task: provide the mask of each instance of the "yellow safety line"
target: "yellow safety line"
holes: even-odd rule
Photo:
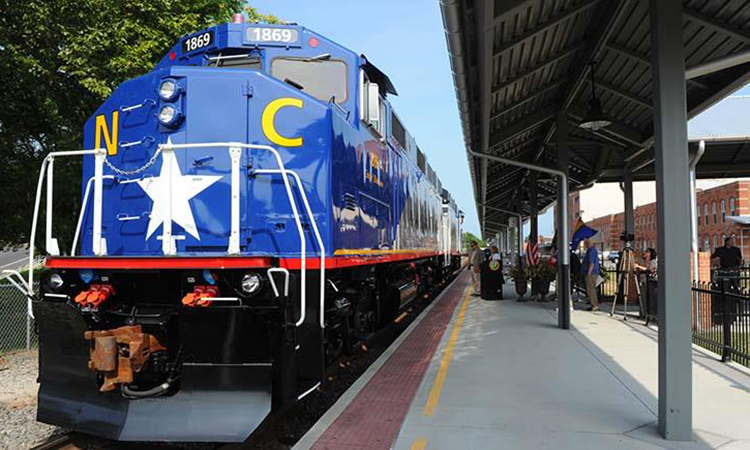
[[[458,337],[464,318],[465,313],[470,299],[470,294],[467,286],[465,296],[455,323],[452,332],[451,336],[445,351],[441,360],[440,367],[436,378],[434,382],[427,400],[424,411],[424,415],[428,417],[433,417],[441,394]]]
[[[419,438],[414,441],[410,448],[412,450],[424,450],[426,447],[426,439],[423,438]]]

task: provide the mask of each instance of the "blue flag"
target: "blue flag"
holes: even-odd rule
[[[597,234],[599,231],[589,227],[585,224],[581,218],[579,218],[574,229],[571,241],[571,250],[575,250],[578,246],[580,242],[593,236]]]

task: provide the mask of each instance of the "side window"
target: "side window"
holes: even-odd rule
[[[405,150],[407,149],[406,138],[406,131],[398,118],[395,114],[392,114],[391,117],[392,134],[395,139],[401,146]]]
[[[362,121],[366,123],[381,136],[385,135],[384,117],[385,105],[379,93],[379,87],[377,84],[370,82],[363,70],[360,70],[360,117]]]

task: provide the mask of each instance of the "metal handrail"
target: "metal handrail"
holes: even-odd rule
[[[45,175],[52,177],[51,162],[57,157],[95,155],[95,178],[99,179],[95,183],[95,205],[99,208],[95,208],[94,227],[95,238],[101,239],[101,180],[103,168],[103,160],[106,154],[106,149],[97,148],[92,150],[83,150],[52,152],[46,155],[42,163],[38,180],[32,222],[29,245],[29,259],[28,286],[33,286],[34,262],[34,248],[41,196],[42,187],[44,183]],[[56,245],[54,240],[51,236],[52,218],[52,184],[51,179],[47,186],[46,245],[48,250],[53,250]],[[30,297],[27,302],[27,314],[34,319]],[[101,243],[94,242],[94,246],[97,254]]]
[[[319,245],[320,261],[320,312],[319,317],[320,327],[324,328],[325,287],[325,247],[306,195],[303,188],[301,180],[296,172],[288,170],[276,170],[262,169],[253,172],[257,174],[271,174],[276,173],[293,176],[295,179],[307,213],[310,218],[310,222],[313,228],[314,233]],[[303,310],[302,315],[298,322],[298,326],[304,321],[305,313]]]
[[[158,145],[163,158],[167,155],[174,157],[174,149],[184,149],[214,147],[228,147],[232,163],[231,182],[232,188],[230,241],[227,253],[232,254],[239,253],[239,215],[240,206],[239,183],[240,149],[244,148],[269,151],[275,158],[278,169],[263,169],[255,172],[269,174],[276,173],[281,174],[300,238],[301,244],[301,315],[296,323],[297,327],[304,323],[306,312],[306,238],[288,176],[294,177],[320,249],[320,270],[321,274],[320,291],[320,326],[324,329],[325,291],[325,247],[300,178],[296,172],[286,169],[278,151],[271,146],[233,142],[216,142],[208,143],[176,144],[168,143]],[[36,237],[41,191],[46,174],[48,178],[47,187],[46,244],[47,253],[59,254],[56,241],[52,236],[52,218],[53,162],[55,157],[95,155],[95,174],[88,180],[70,255],[74,255],[78,244],[84,211],[87,205],[92,181],[94,185],[93,253],[98,256],[106,254],[106,244],[101,237],[102,201],[102,179],[113,179],[111,175],[103,176],[103,168],[106,149],[100,149],[53,152],[47,155],[42,163],[37,188],[29,249],[29,267],[28,286],[33,286],[33,274],[34,242]],[[167,207],[162,229],[162,249],[165,255],[176,254],[176,248],[172,234],[171,207]],[[29,316],[34,318],[30,298],[27,307]],[[171,192],[167,203],[171,203]],[[167,175],[171,178],[171,170]]]
[[[75,256],[76,251],[84,214],[88,201],[91,186],[95,179],[95,177],[90,177],[87,183],[82,202],[78,220],[71,249],[71,256]],[[115,177],[111,175],[103,175],[101,179],[115,179]]]
[[[321,310],[319,315],[321,328],[324,328],[324,318],[325,284],[324,280],[325,270],[325,252],[322,240],[299,177],[296,172],[286,169],[279,153],[276,149],[267,145],[247,144],[236,142],[212,143],[177,144],[168,143],[159,145],[162,151],[167,150],[212,147],[228,147],[233,158],[232,171],[233,180],[239,177],[239,158],[233,153],[233,149],[242,148],[265,150],[273,154],[280,169],[268,169],[268,171],[255,171],[255,173],[280,173],[286,175],[292,175],[297,180],[299,189],[320,247],[321,264],[320,268],[321,276],[321,293],[320,297]],[[299,327],[304,321],[306,313],[306,241],[298,210],[292,192],[288,176],[282,176],[286,191],[301,241],[301,316],[296,323]],[[233,186],[232,205],[232,219],[230,241],[233,235],[239,237],[239,195],[235,196],[234,188]],[[165,223],[169,220],[171,226],[171,216],[168,212]],[[168,240],[166,229],[162,239]],[[171,228],[168,236],[171,238]],[[230,242],[230,252],[232,246]]]

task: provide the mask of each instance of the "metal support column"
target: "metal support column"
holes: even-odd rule
[[[517,243],[518,257],[520,262],[523,252],[523,220],[520,214],[517,218],[517,238],[518,242]]]
[[[651,56],[653,76],[658,242],[659,263],[658,272],[658,348],[659,370],[658,405],[658,426],[660,434],[667,440],[688,441],[692,439],[692,371],[691,326],[690,277],[689,247],[690,233],[687,127],[682,4],[682,0],[650,0],[650,18]]]
[[[530,182],[529,191],[531,215],[530,216],[530,224],[529,243],[538,243],[538,204],[537,181],[538,177],[536,172],[531,172],[529,178]]]
[[[564,182],[559,185],[562,191],[558,194],[560,199],[568,199],[569,195],[568,185],[569,181],[568,174],[564,171],[505,158],[473,151],[467,147],[467,152],[472,156],[527,169],[553,175],[561,178]],[[559,262],[563,268],[564,273],[569,273],[569,267],[570,263],[569,252],[564,252]],[[568,202],[564,201],[560,203],[560,213],[562,217],[568,217]],[[569,232],[568,221],[561,221],[561,236],[568,236]],[[522,228],[522,222],[519,214],[519,238],[521,238]],[[563,281],[569,286],[569,278]],[[523,241],[519,239],[519,247]],[[562,314],[559,310],[558,317]],[[558,319],[559,324],[562,322]]]
[[[632,177],[633,173],[629,166],[625,168],[623,184],[624,202],[624,214],[625,218],[624,223],[626,234],[634,234],[634,212],[633,189],[633,181]]]
[[[568,203],[567,193],[568,193],[567,179],[569,159],[568,120],[565,111],[558,112],[556,130],[558,170],[564,173],[567,177],[558,177],[557,199],[558,209],[556,229],[558,233],[557,260],[564,261],[564,255],[569,256],[569,248],[570,238],[568,234],[568,227],[564,225],[571,223],[567,213],[568,209],[561,206]],[[558,328],[565,329],[570,329],[570,301],[571,297],[570,286],[570,265],[558,264],[557,286],[556,287],[558,303]]]

